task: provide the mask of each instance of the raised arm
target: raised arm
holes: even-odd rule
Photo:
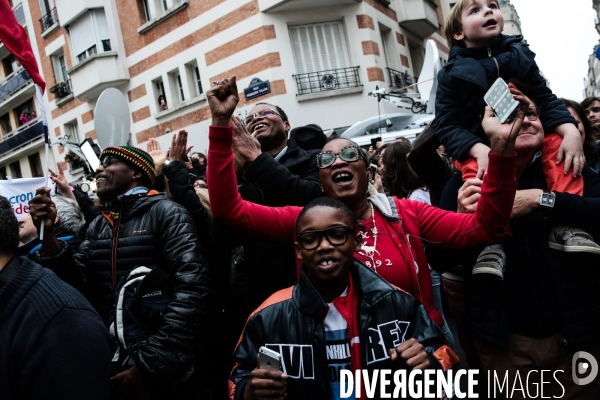
[[[245,232],[259,234],[269,238],[284,241],[294,241],[295,221],[301,209],[300,207],[286,207],[276,208],[264,206],[245,201],[241,197],[237,189],[234,166],[234,157],[232,148],[234,139],[233,128],[229,122],[238,101],[237,86],[234,76],[230,79],[225,79],[211,88],[207,94],[212,115],[212,125],[209,129],[209,143],[207,175],[213,217],[222,221],[235,228]]]
[[[475,214],[458,214],[433,208],[421,203],[414,204],[420,223],[421,235],[429,244],[445,247],[454,247],[469,248],[492,244],[503,241],[508,230],[508,225],[511,214],[516,188],[514,143],[521,126],[522,114],[512,124],[500,124],[490,108],[486,106],[486,111],[483,123],[484,130],[490,139],[491,145],[488,170],[481,189],[481,196],[478,202]],[[521,98],[524,105],[528,104]]]

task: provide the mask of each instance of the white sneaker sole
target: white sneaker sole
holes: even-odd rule
[[[490,267],[477,267],[472,270],[472,275],[479,274],[489,274],[497,276],[502,280],[503,280],[503,273],[496,268]]]
[[[549,242],[548,245],[550,248],[566,252],[575,252],[588,253],[600,255],[600,247],[596,248],[587,246],[569,246],[561,245],[557,243]]]

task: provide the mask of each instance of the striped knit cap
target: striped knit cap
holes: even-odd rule
[[[121,160],[134,168],[139,169],[146,175],[151,183],[151,189],[155,183],[155,166],[152,157],[144,151],[138,148],[130,146],[124,146],[114,147],[110,146],[103,150],[100,156],[101,163],[103,159],[108,156],[113,156]]]

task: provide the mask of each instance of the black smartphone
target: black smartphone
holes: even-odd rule
[[[380,137],[376,137],[378,138],[372,138],[371,140],[371,144],[373,148],[373,149],[377,149],[377,147],[376,146],[378,142],[382,141],[382,138]]]

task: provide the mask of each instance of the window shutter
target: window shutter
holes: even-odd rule
[[[104,40],[111,39],[108,32],[107,21],[105,14],[104,9],[96,9],[94,11],[98,32],[98,40],[100,43]]]
[[[300,74],[323,71],[333,69],[345,68],[349,65],[348,54],[342,23],[338,21],[331,22],[294,26],[289,28],[291,42],[295,60],[297,73]]]
[[[69,31],[73,49],[73,54],[74,58],[96,44],[96,39],[90,13],[86,12],[69,26]]]

